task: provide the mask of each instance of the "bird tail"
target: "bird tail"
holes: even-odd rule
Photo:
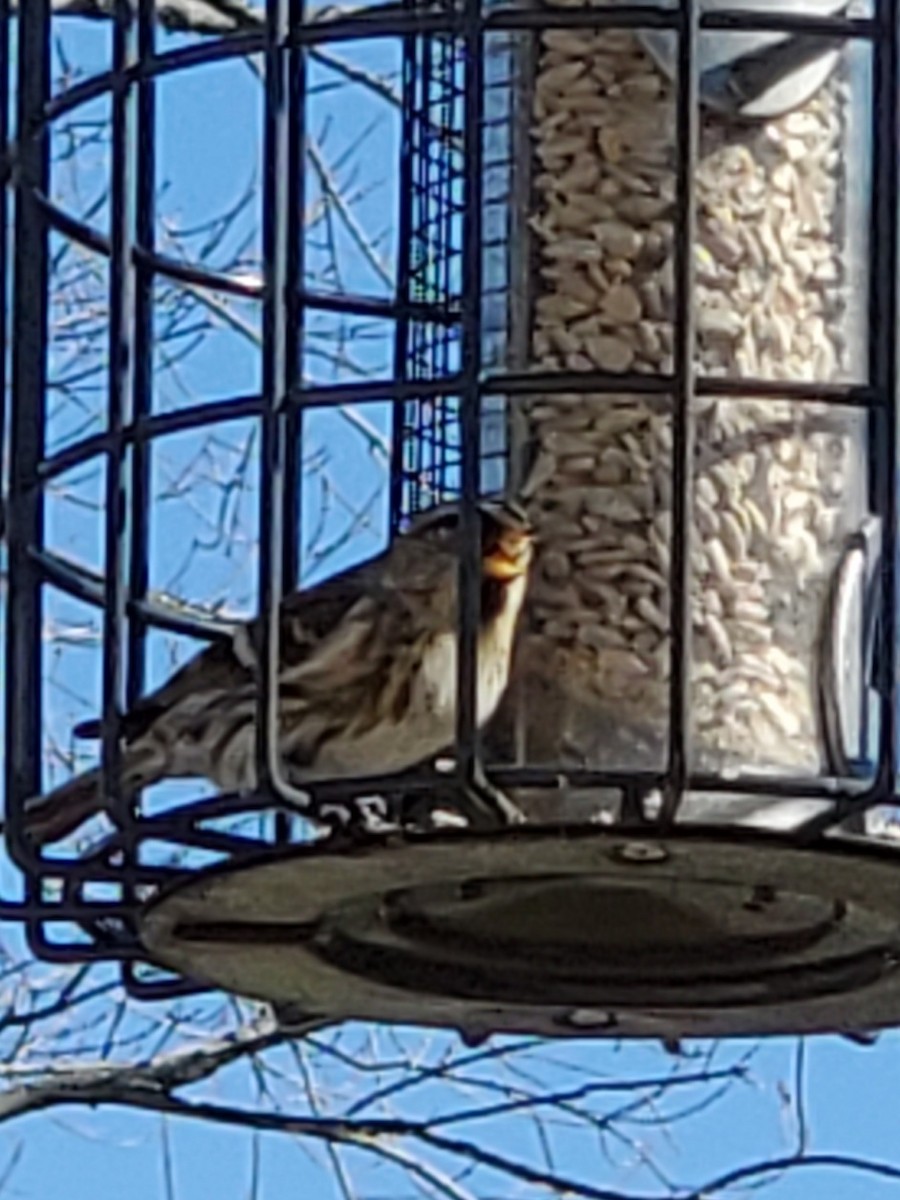
[[[104,808],[101,774],[100,769],[92,769],[74,777],[51,791],[31,798],[25,802],[24,823],[25,834],[33,844],[42,845],[63,839],[84,822]]]
[[[50,791],[25,801],[24,830],[27,838],[34,844],[39,846],[62,840],[89,819],[108,808],[100,768],[94,768],[76,776]],[[148,754],[136,746],[124,748],[121,766],[121,785],[124,790],[132,790],[157,782],[164,774],[162,762],[156,755]]]

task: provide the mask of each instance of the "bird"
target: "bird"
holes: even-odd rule
[[[453,747],[457,719],[458,579],[463,530],[459,504],[444,504],[422,514],[380,554],[317,585],[287,594],[280,607],[278,749],[286,779],[295,787],[321,780],[402,773]],[[223,792],[251,792],[256,786],[256,723],[259,688],[258,653],[263,617],[238,626],[233,638],[211,644],[185,664],[162,686],[139,699],[120,720],[119,790],[130,793],[169,778],[206,778]],[[480,502],[480,615],[477,633],[476,722],[480,729],[495,713],[508,683],[517,627],[525,599],[534,545],[534,532],[524,510],[512,500]],[[24,803],[23,832],[34,846],[62,840],[107,806],[100,768],[93,768]],[[476,771],[471,793],[459,804],[471,824],[496,825],[522,819],[515,806]],[[97,739],[103,735],[100,720],[88,720],[73,729],[76,738]],[[312,797],[308,817],[317,818]]]

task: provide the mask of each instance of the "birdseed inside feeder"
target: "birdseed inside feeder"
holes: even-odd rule
[[[867,346],[864,332],[866,221],[854,181],[867,177],[868,161],[859,123],[868,111],[866,55],[830,38],[715,31],[698,36],[699,153],[693,181],[696,215],[692,296],[695,312],[694,450],[689,539],[691,657],[690,732],[696,771],[817,776],[860,757],[861,595],[877,551],[877,530],[864,537],[862,574],[846,563],[848,539],[867,527],[865,414],[815,400],[815,386],[862,379]],[[661,768],[671,716],[673,505],[673,397],[557,391],[517,399],[517,475],[541,539],[520,670],[518,746],[526,759],[611,770]],[[676,41],[671,33],[587,27],[546,29],[515,42],[519,127],[526,126],[530,155],[518,163],[511,201],[524,216],[509,252],[528,261],[528,302],[517,309],[506,348],[508,363],[527,370],[672,376],[676,363]],[[813,384],[811,400],[721,394],[702,382],[745,379]],[[834,14],[834,0],[792,6],[810,17]],[[834,651],[841,660],[826,679],[821,663]],[[827,692],[841,672],[841,700]]]

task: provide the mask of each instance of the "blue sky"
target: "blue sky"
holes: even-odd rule
[[[258,1169],[262,1196],[337,1196],[334,1168],[322,1148],[274,1134],[255,1140],[239,1131],[120,1111],[61,1108],[0,1127],[0,1175],[21,1144],[21,1155],[5,1187],[15,1197],[105,1200],[168,1197],[243,1200]],[[192,434],[173,436],[158,453],[153,487],[164,494],[153,512],[153,584],[189,599],[253,610],[257,492],[250,425],[236,421],[218,433],[213,453]],[[232,226],[227,241],[205,256],[213,267],[240,248],[250,271],[257,251],[260,87],[245,63],[232,60],[160,83],[161,236],[187,230],[232,207],[248,188],[253,198]],[[715,1050],[714,1065],[749,1057],[748,1079],[711,1104],[660,1129],[638,1123],[629,1129],[680,1184],[697,1183],[753,1157],[789,1153],[799,1136],[791,1103],[798,1045],[792,1040],[776,1040],[759,1047],[735,1043]],[[345,229],[337,229],[342,285],[348,291],[388,297],[395,255],[396,167],[400,131],[396,111],[360,86],[337,85],[333,72],[312,67],[309,125],[345,189],[356,195],[353,214],[375,244],[377,264],[365,261]],[[805,1053],[805,1109],[810,1147],[900,1162],[900,1076],[895,1067],[897,1037],[892,1033],[867,1049],[834,1038],[809,1041]],[[391,436],[387,404],[373,404],[358,412],[371,431],[335,412],[313,414],[307,427],[306,537],[322,518],[324,476],[335,473],[350,504],[371,503],[371,524],[325,561],[306,561],[307,581],[380,547],[387,508],[380,440]],[[257,306],[228,300],[233,324],[221,325],[172,369],[161,360],[155,403],[161,410],[258,390]],[[52,734],[65,746],[68,726],[98,705],[99,691],[95,613],[59,595],[50,595],[47,618],[81,642],[47,647],[48,718]],[[710,1047],[689,1045],[682,1064],[656,1044],[619,1046],[584,1042],[546,1046],[537,1073],[547,1091],[604,1076],[619,1079],[694,1070]],[[52,547],[98,569],[102,566],[102,469],[99,463],[71,472],[47,509]],[[625,1190],[657,1193],[661,1184],[633,1162],[634,1152],[572,1127],[551,1111],[550,1135],[559,1171]],[[319,382],[390,372],[392,329],[383,322],[355,322],[343,345],[350,366],[337,367],[322,354],[335,319],[313,316],[304,369]],[[833,1169],[801,1171],[773,1182],[766,1193],[777,1200],[876,1200],[900,1194],[900,1185]],[[109,30],[103,23],[59,21],[57,54],[88,74],[108,64]],[[103,189],[104,150],[101,144],[80,160],[77,179],[62,165],[57,172],[55,196],[81,214]],[[489,1126],[457,1129],[513,1156],[540,1161],[541,1146],[534,1123],[524,1115]],[[369,1078],[311,1050],[308,1066],[335,1112],[369,1086]],[[362,1195],[398,1199],[412,1190],[398,1173],[352,1151],[345,1158]],[[397,42],[377,45],[342,44],[340,56],[396,84],[400,65]],[[93,382],[70,403],[58,403],[51,436],[58,445],[86,429]],[[400,1111],[410,1117],[472,1100],[442,1083],[416,1093]],[[229,1070],[204,1090],[225,1103],[252,1100],[244,1071]],[[453,1035],[403,1033],[406,1051],[431,1056],[460,1047]],[[156,634],[151,639],[151,680],[171,669],[173,640]],[[281,1051],[275,1063],[287,1072],[286,1107],[306,1110],[295,1064]],[[338,500],[329,500],[319,545],[339,536],[348,519]],[[73,284],[73,296],[98,296],[106,280],[103,262],[97,259],[86,269],[93,282]],[[54,367],[64,379],[85,349],[79,338],[58,348]],[[244,487],[222,501],[221,477],[247,455]],[[515,1185],[477,1178],[466,1183],[478,1195],[513,1197]],[[176,347],[191,344],[190,321],[180,327],[168,301],[160,304],[159,320],[175,319]],[[320,227],[309,236],[308,262],[317,275],[325,262]],[[708,1088],[670,1097],[672,1115],[698,1105]],[[128,1020],[137,1037],[156,1010],[133,1005]],[[200,255],[207,235],[181,236],[181,245]],[[79,116],[103,122],[108,108],[100,100]],[[363,1048],[366,1031],[350,1029],[341,1045]],[[197,1002],[197,1026],[220,1002]],[[393,1054],[392,1034],[374,1035],[386,1055]],[[15,893],[15,877],[3,863],[6,894]],[[107,215],[101,203],[90,219],[102,229]],[[182,638],[174,653],[190,648]]]
[[[167,1142],[179,1197],[248,1196],[255,1151],[247,1134],[175,1119],[164,1130],[158,1117],[111,1110],[60,1109],[4,1127],[1,1144],[9,1155],[21,1139],[25,1146],[11,1188],[20,1196],[54,1197],[62,1192],[76,1200],[118,1196],[126,1185],[130,1200],[152,1200],[164,1193],[164,1153]],[[751,1158],[790,1152],[797,1134],[779,1095],[779,1083],[793,1078],[795,1046],[779,1040],[757,1050],[752,1082],[717,1100],[706,1112],[674,1122],[666,1132],[636,1125],[629,1129],[680,1184],[698,1183]],[[896,1111],[900,1097],[891,1052],[896,1040],[891,1036],[875,1049],[865,1050],[825,1039],[807,1043],[806,1081],[810,1149],[864,1155],[896,1163]],[[550,1137],[556,1149],[556,1167],[563,1174],[641,1194],[659,1194],[660,1185],[629,1163],[633,1156],[612,1140],[604,1146],[581,1130],[574,1134],[554,1125],[551,1112]],[[332,1173],[320,1148],[305,1146],[284,1135],[264,1135],[258,1147],[263,1195],[286,1195],[297,1189],[322,1198],[334,1194]],[[895,1196],[897,1184],[825,1167],[800,1171],[772,1183],[765,1193],[780,1200],[859,1200]],[[625,1078],[664,1071],[671,1060],[657,1047],[582,1045],[547,1047],[555,1062],[577,1064],[580,1076]],[[386,1196],[411,1194],[396,1174],[352,1152],[346,1157],[363,1195]],[[524,1161],[539,1155],[534,1124],[521,1117],[497,1128],[488,1141],[492,1148]],[[483,1178],[483,1194],[469,1181],[474,1194],[513,1195],[509,1185]],[[245,1089],[227,1080],[214,1089],[219,1100],[234,1100]],[[571,1073],[560,1066],[547,1071],[548,1083],[571,1087]],[[430,1111],[431,1104],[461,1103],[459,1094],[428,1097],[418,1111]],[[732,1061],[749,1048],[736,1043],[720,1049],[719,1060]],[[478,1138],[479,1128],[452,1127],[453,1134]],[[360,1086],[345,1077],[341,1092]],[[403,1115],[416,1115],[418,1107],[406,1106]],[[692,1105],[702,1097],[699,1089],[691,1094]],[[406,1043],[421,1035],[409,1032]]]

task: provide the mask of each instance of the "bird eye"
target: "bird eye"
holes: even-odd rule
[[[410,533],[443,536],[456,532],[459,525],[459,514],[455,507],[451,509],[441,506],[430,511],[420,514],[412,520],[409,530]]]
[[[482,513],[497,525],[518,531],[530,531],[531,523],[523,507],[515,500],[505,498],[482,505]]]
[[[530,520],[523,506],[516,501],[509,499],[505,499],[500,507],[504,515],[512,519],[514,523],[526,528],[530,526]]]
[[[408,531],[418,536],[424,535],[443,539],[457,534],[460,526],[460,509],[456,503],[436,507],[419,514],[412,519]],[[509,499],[482,500],[478,505],[481,516],[495,529],[499,526],[521,530],[530,530],[530,521],[525,511],[516,501]]]

